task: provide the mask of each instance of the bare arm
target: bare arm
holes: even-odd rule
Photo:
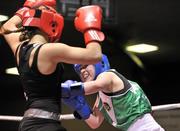
[[[2,35],[3,35],[6,40],[8,44],[11,48],[14,53],[15,53],[15,50],[18,45],[20,42],[19,40],[20,32],[16,33],[18,32],[14,33],[5,33],[7,32],[14,31],[18,29],[17,26],[19,24],[22,22],[19,16],[15,15],[9,19],[1,28]]]
[[[99,91],[102,91],[108,93],[116,92],[122,90],[124,88],[124,84],[123,82],[115,73],[111,72],[104,72],[102,73],[98,76],[96,80],[88,82],[86,82],[84,83],[84,87],[85,95],[87,95],[95,93]]]
[[[102,52],[100,44],[104,39],[104,34],[100,31],[101,29],[101,25],[102,15],[101,8],[98,6],[86,6],[83,8],[81,8],[76,11],[76,16],[74,21],[75,25],[75,28],[79,31],[83,33],[85,41],[86,47],[87,48],[74,47],[63,44],[57,43],[51,43],[47,44],[42,47],[40,53],[47,59],[44,61],[49,61],[56,65],[57,63],[62,62],[72,64],[77,64],[75,63],[84,64],[92,64],[96,63],[100,61],[102,57]],[[96,22],[85,20],[90,17],[88,16],[93,16],[96,21]]]
[[[65,44],[61,43],[52,43],[46,44],[42,47],[41,52],[40,50],[42,56],[46,57],[48,60],[53,62],[54,63],[64,62],[65,63],[73,64],[77,63],[82,64],[92,64],[96,63],[101,60],[102,55],[101,46],[99,43],[95,42],[90,42],[86,47],[86,48],[75,47],[69,46]]]
[[[106,92],[112,88],[112,78],[111,74],[113,74],[109,72],[105,72],[103,73],[102,73],[98,76],[96,80],[87,82],[84,83],[84,87],[85,95],[93,94],[99,91],[103,91]]]
[[[93,129],[95,129],[99,127],[102,123],[104,119],[104,116],[103,115],[98,108],[99,101],[99,97],[97,95],[96,101],[93,108],[93,112],[88,119],[85,120],[85,121],[88,125],[90,127]]]

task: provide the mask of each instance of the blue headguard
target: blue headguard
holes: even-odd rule
[[[95,68],[95,78],[101,73],[105,71],[110,69],[110,66],[107,56],[103,54],[102,59],[101,61],[96,64],[94,64]],[[80,74],[80,72],[81,64],[74,64],[74,69],[79,76]]]

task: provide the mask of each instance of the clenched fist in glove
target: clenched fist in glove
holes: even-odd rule
[[[61,94],[62,98],[68,98],[73,97],[79,95],[84,95],[84,88],[82,83],[80,82],[69,80],[67,80],[67,81],[61,84]]]
[[[69,107],[74,111],[74,114],[75,118],[80,119],[84,119],[82,120],[88,119],[91,113],[92,113],[91,109],[87,103],[84,96],[80,95],[78,96],[67,98],[62,98],[62,102]]]
[[[102,10],[99,6],[95,5],[89,5],[91,6],[86,6],[79,8],[76,12],[76,16],[74,22],[76,29],[84,34],[84,38],[86,46],[89,42],[95,41],[102,42],[104,39],[104,35],[102,31],[101,33],[101,28],[102,14]]]

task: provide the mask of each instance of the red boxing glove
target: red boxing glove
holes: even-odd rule
[[[56,6],[56,0],[26,0],[23,6],[25,7],[34,8],[38,7],[42,5],[49,6],[55,8]]]
[[[105,37],[103,32],[100,31],[101,29],[102,14],[102,10],[99,6],[95,5],[90,5],[92,6],[86,6],[79,8],[76,12],[76,17],[74,21],[75,26],[77,30],[83,33],[84,33],[84,38],[86,46],[89,42],[94,41],[102,42],[103,41]]]
[[[30,9],[27,7],[23,7],[21,8],[17,11],[16,11],[15,15],[18,15],[22,20],[23,18],[25,10],[26,11]]]

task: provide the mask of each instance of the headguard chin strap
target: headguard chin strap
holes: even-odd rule
[[[39,10],[37,9],[31,9],[25,12],[23,19],[23,25],[25,28],[28,27],[36,27],[40,29],[42,31],[47,34],[51,42],[57,41],[60,37],[64,26],[64,20],[63,16],[62,16],[56,12],[53,8],[48,7],[48,9]]]
[[[110,66],[107,56],[103,54],[102,59],[101,61],[95,64],[94,63],[95,71],[95,78],[101,73],[105,71],[110,69]],[[74,69],[77,74],[80,75],[80,72],[81,64],[74,64]]]

